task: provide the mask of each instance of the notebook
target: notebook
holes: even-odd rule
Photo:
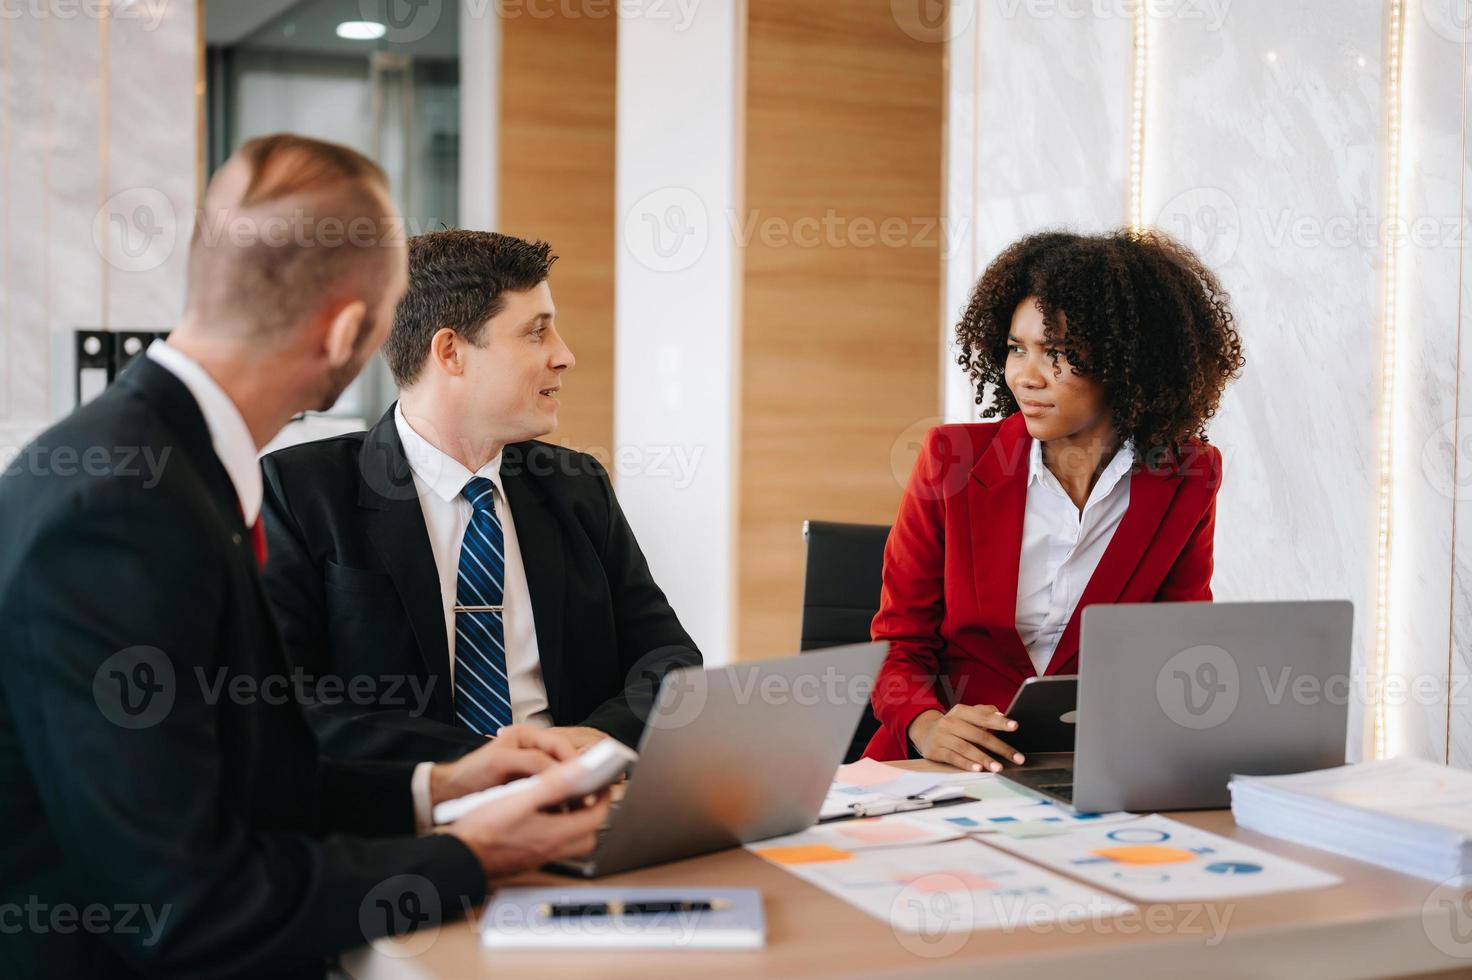
[[[670,888],[605,888],[570,886],[547,888],[507,888],[496,891],[480,922],[482,944],[495,949],[646,948],[675,949],[756,949],[765,945],[765,919],[760,891],[752,889]],[[708,910],[691,910],[707,903],[713,907]]]

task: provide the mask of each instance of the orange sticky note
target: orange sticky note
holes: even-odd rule
[[[758,856],[778,864],[790,865],[848,860],[853,856],[849,853],[826,844],[803,845],[774,847],[761,849],[753,852]]]
[[[1095,850],[1095,855],[1126,864],[1145,865],[1187,862],[1196,858],[1195,853],[1177,848],[1151,844],[1113,847]]]

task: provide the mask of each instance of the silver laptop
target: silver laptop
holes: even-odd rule
[[[1346,751],[1353,608],[1349,601],[1301,601],[1295,602],[1184,603],[1093,605],[1082,611],[1075,745],[1071,767],[1004,769],[1003,776],[1024,788],[1083,812],[1175,810],[1226,807],[1231,802],[1226,783],[1232,774],[1261,775],[1297,772],[1343,765]]]
[[[639,745],[639,754],[623,796],[600,833],[598,846],[590,857],[550,865],[550,869],[592,878],[799,831],[813,824],[860,719],[889,644],[874,643],[833,648],[783,659],[745,663],[719,669],[681,668],[665,676]]]

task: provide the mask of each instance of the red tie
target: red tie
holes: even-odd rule
[[[255,558],[260,569],[264,569],[267,557],[267,546],[262,522],[258,514],[257,520],[246,528],[250,536]],[[244,521],[243,509],[237,501],[237,515]]]
[[[262,522],[259,517],[249,528],[254,554],[260,569],[264,569],[267,558],[267,545]]]

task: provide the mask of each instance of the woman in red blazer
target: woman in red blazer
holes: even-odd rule
[[[958,329],[961,362],[976,383],[978,405],[990,387],[995,399],[981,414],[1001,421],[939,426],[925,440],[886,547],[880,610],[873,623],[873,637],[892,644],[872,697],[880,727],[865,753],[880,760],[920,756],[981,772],[1024,760],[1000,735],[1016,728],[1001,712],[1027,677],[1077,672],[1079,609],[1098,603],[1210,600],[1216,492],[1221,478],[1221,454],[1205,442],[1205,425],[1244,359],[1225,295],[1213,274],[1185,247],[1156,233],[1119,232],[1099,237],[1050,232],[1024,238],[1002,253],[979,280]]]

